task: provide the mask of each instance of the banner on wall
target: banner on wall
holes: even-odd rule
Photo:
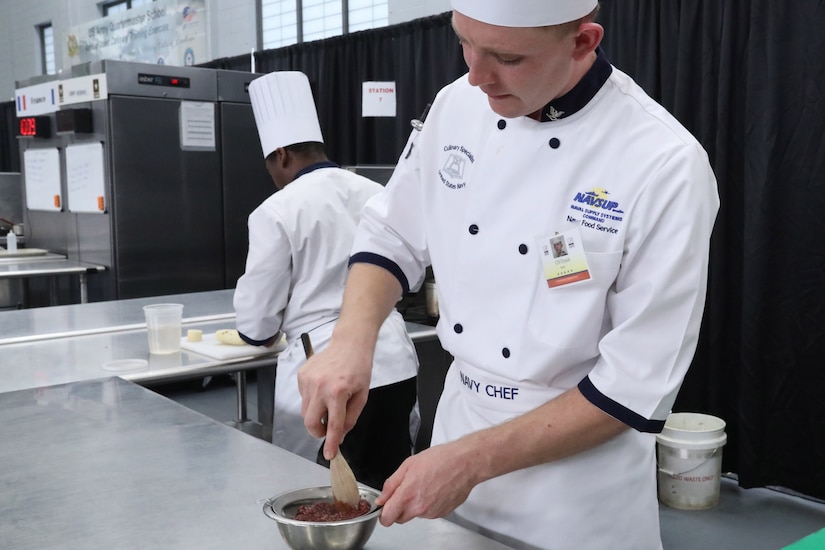
[[[207,14],[204,0],[157,0],[152,3],[72,27],[64,43],[64,67],[105,59],[185,66],[189,66],[207,61]]]

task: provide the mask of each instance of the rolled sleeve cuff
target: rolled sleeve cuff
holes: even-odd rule
[[[665,420],[649,420],[613,400],[599,391],[593,384],[587,376],[579,383],[578,388],[585,398],[601,410],[632,428],[640,432],[653,433],[660,433],[664,427]]]
[[[402,287],[403,294],[407,294],[411,291],[407,278],[398,264],[383,256],[369,252],[358,252],[351,256],[349,262],[350,267],[356,263],[366,263],[378,266],[383,268],[390,272],[398,280]]]
[[[256,340],[249,337],[239,331],[239,337],[245,342],[250,345],[257,346],[264,346],[265,344],[280,334],[277,333],[271,337],[263,340]]]

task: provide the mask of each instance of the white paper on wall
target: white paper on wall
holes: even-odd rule
[[[102,213],[106,211],[105,196],[105,182],[103,144],[99,142],[71,145],[65,147],[68,209],[73,212]]]
[[[215,105],[211,102],[204,102],[182,101],[180,107],[180,142],[182,150],[214,151],[216,146]]]
[[[26,198],[26,205],[29,210],[61,211],[63,204],[61,189],[60,156],[58,148],[46,148],[36,149],[32,148],[24,151],[24,183]]]
[[[387,82],[368,81],[363,82],[362,95],[362,117],[396,117],[396,93],[395,82]]]

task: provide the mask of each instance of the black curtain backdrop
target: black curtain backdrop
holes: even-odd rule
[[[697,355],[677,402],[678,410],[708,412],[726,419],[729,441],[722,456],[725,468],[737,473],[742,487],[779,485],[825,499],[825,360],[821,352],[825,339],[825,222],[818,211],[825,194],[825,65],[820,54],[825,50],[825,3],[820,0],[773,1],[769,0],[602,0],[601,20],[606,29],[605,48],[613,63],[632,76],[697,136],[709,152],[718,180],[721,205],[713,239],[708,305]]]
[[[0,103],[0,172],[20,172],[20,166],[19,149],[17,141],[17,125],[15,101],[9,101]]]

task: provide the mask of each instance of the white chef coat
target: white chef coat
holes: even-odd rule
[[[329,163],[319,163],[306,168],[288,185],[264,201],[249,217],[249,249],[245,272],[236,285],[234,300],[238,330],[251,341],[262,343],[280,331],[286,334],[287,346],[279,355],[276,379],[273,436],[275,444],[314,461],[321,442],[306,431],[301,414],[301,399],[297,384],[297,370],[307,360],[299,336],[309,332],[315,352],[326,348],[340,311],[348,266],[349,254],[364,202],[384,189],[380,184]],[[417,376],[417,356],[401,315],[394,310],[381,329],[375,352],[371,388],[380,387]],[[413,413],[412,430],[416,428],[417,413]]]
[[[455,514],[507,542],[553,549],[656,549],[661,547],[656,496],[655,434],[661,430],[694,353],[705,300],[709,240],[718,205],[715,179],[702,146],[669,114],[645,94],[629,77],[611,66],[600,52],[598,60],[574,90],[545,107],[543,122],[527,117],[505,119],[492,111],[483,92],[469,85],[466,75],[439,92],[421,133],[414,131],[385,192],[367,203],[351,260],[371,262],[376,254],[404,285],[419,285],[430,262],[437,282],[440,317],[437,330],[442,346],[454,356],[435,418],[432,444],[453,440],[525,413],[577,385],[589,401],[634,428],[598,447],[570,458],[512,473],[480,484]],[[550,289],[542,267],[543,245],[556,234],[577,234],[586,256],[591,279]]]

